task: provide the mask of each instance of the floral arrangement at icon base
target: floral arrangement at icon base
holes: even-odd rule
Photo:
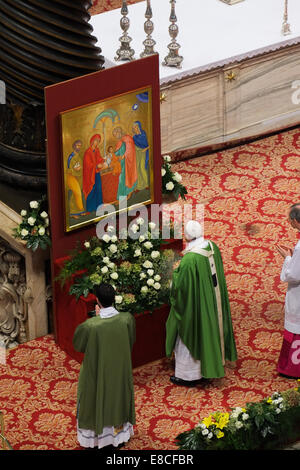
[[[187,189],[182,183],[182,176],[177,172],[173,172],[170,162],[171,162],[171,158],[168,154],[163,157],[163,163],[161,171],[162,179],[162,186],[163,200],[168,201],[174,201],[178,200],[179,196],[185,200],[185,196],[187,193]]]
[[[244,408],[238,407],[233,408],[230,413],[216,412],[205,418],[191,430],[180,434],[176,438],[177,444],[181,450],[248,450],[271,449],[296,441],[300,438],[300,383],[298,387],[282,392],[275,392],[269,397],[259,402],[253,403],[248,403]]]
[[[86,297],[93,292],[95,286],[104,283],[112,284],[116,292],[115,302],[117,310],[138,313],[153,310],[169,302],[170,281],[174,264],[181,256],[169,248],[161,249],[164,243],[161,237],[161,231],[157,229],[155,223],[151,222],[147,225],[141,217],[129,225],[128,230],[123,230],[119,240],[114,233],[114,227],[108,226],[107,231],[101,239],[94,237],[88,241],[84,242],[83,246],[78,245],[76,249],[70,253],[70,258],[65,263],[56,279],[62,286],[75,275],[69,290],[69,295],[75,295],[77,300],[82,296]],[[79,277],[75,274],[79,272],[83,272]],[[158,238],[152,238],[155,233]],[[136,238],[132,238],[133,234]]]
[[[17,227],[13,229],[13,233],[14,237],[26,241],[26,246],[34,251],[35,251],[39,248],[44,249],[51,245],[49,226],[49,216],[45,209],[47,209],[47,205],[46,198],[44,197],[38,201],[34,200],[30,201],[28,209],[21,210],[22,221]]]

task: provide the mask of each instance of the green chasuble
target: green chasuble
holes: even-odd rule
[[[94,430],[96,434],[101,434],[104,426],[119,426],[127,422],[135,424],[134,390],[132,372],[131,352],[135,337],[135,319],[130,313],[121,313],[109,318],[93,317],[78,326],[74,334],[73,343],[75,350],[85,353],[79,376],[77,398],[77,408],[79,404],[78,426],[83,429]]]
[[[184,255],[178,268],[174,270],[171,291],[171,306],[166,325],[166,353],[168,357],[172,354],[178,334],[190,352],[193,358],[201,361],[201,374],[206,378],[219,378],[225,375],[224,367],[225,359],[235,361],[237,356],[232,324],[228,294],[221,255],[219,250],[215,243],[209,241],[210,245],[200,251],[213,255],[218,283],[218,289],[214,288],[209,257],[190,251]]]

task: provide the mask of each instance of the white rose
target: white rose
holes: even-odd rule
[[[173,178],[176,182],[180,183],[182,180],[182,176],[177,172],[175,172],[174,176],[173,174]]]
[[[161,288],[161,284],[158,282],[156,282],[153,287],[157,290],[159,290]]]
[[[113,272],[110,276],[111,278],[115,280],[118,279],[118,274],[115,272]]]
[[[101,272],[104,274],[108,272],[108,268],[109,267],[105,266],[101,268]]]
[[[45,233],[45,228],[44,227],[40,227],[38,231],[39,235],[43,236]]]
[[[141,273],[140,274],[140,279],[144,279],[146,276],[147,275],[143,272]]]
[[[147,284],[150,286],[153,286],[154,284],[154,280],[151,278],[147,280]]]
[[[204,434],[204,436],[209,434],[209,433],[208,429],[203,429],[202,434],[203,436]]]
[[[112,262],[108,264],[108,268],[113,269],[115,267],[115,263]]]
[[[170,183],[169,181],[166,185],[166,189],[171,191],[172,190],[174,189],[174,185],[173,182],[170,181]]]
[[[110,236],[108,234],[104,234],[102,238],[102,240],[106,242],[107,243],[111,240]]]
[[[103,258],[103,262],[106,264],[108,264],[110,261],[109,256],[108,258],[107,256]]]
[[[107,229],[108,232],[114,232],[115,230],[116,229],[112,226],[108,226]]]
[[[144,219],[141,217],[137,219],[137,224],[142,225],[144,224]]]
[[[149,276],[153,276],[154,272],[154,270],[152,269],[148,269],[147,272]]]
[[[149,241],[147,241],[144,243],[144,247],[148,249],[151,249],[153,246],[151,242]]]
[[[109,248],[109,249],[111,252],[112,253],[116,253],[117,251],[117,246],[115,244],[111,244]]]
[[[161,170],[161,175],[164,176],[165,176],[166,172],[166,171],[163,167]]]
[[[236,421],[235,425],[237,429],[239,429],[243,427],[243,423],[239,421]]]
[[[171,157],[168,155],[166,155],[162,158],[164,158],[164,161],[169,162],[171,161]]]
[[[138,257],[141,256],[141,250],[140,249],[136,249],[134,255],[134,257]]]
[[[29,206],[30,204],[30,207],[34,209],[38,208],[39,204],[37,201],[30,201]]]
[[[139,238],[140,243],[141,242],[145,241],[146,237],[145,239],[145,236],[141,235]]]
[[[44,217],[44,219],[48,217],[48,216],[47,212],[43,211],[40,215],[43,219]]]
[[[86,248],[90,248],[90,242],[86,242],[88,241],[84,242],[85,249]]]
[[[242,418],[244,421],[248,419],[249,417],[250,416],[246,413],[243,413],[242,416]]]
[[[146,286],[144,286],[141,288],[141,292],[145,293],[148,292],[148,287]]]
[[[211,439],[213,437],[213,433],[211,431],[207,436],[208,439]]]
[[[151,229],[155,229],[156,228],[156,224],[153,222],[149,222],[149,228]]]
[[[25,210],[21,210],[21,214],[20,212],[21,216],[25,217],[27,215],[27,211]]]
[[[147,269],[154,267],[153,266],[152,262],[151,262],[147,260],[143,263],[143,267],[145,267]]]
[[[111,237],[111,241],[113,242],[117,242],[118,239],[116,235],[114,235]]]
[[[24,229],[22,229],[21,232],[21,236],[24,237],[28,235],[29,234],[28,230]]]
[[[160,281],[161,280],[161,276],[159,275],[155,275],[154,278],[155,281]]]
[[[158,258],[160,256],[160,252],[158,251],[152,251],[151,256],[153,259]]]
[[[115,298],[115,302],[118,304],[122,303],[123,297],[121,295],[117,295]]]
[[[29,225],[34,226],[36,219],[32,217],[29,217],[28,220],[27,219]]]
[[[132,232],[135,233],[137,232],[139,228],[137,224],[133,224],[131,228]]]

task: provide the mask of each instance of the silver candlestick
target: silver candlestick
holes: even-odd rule
[[[288,0],[285,0],[284,5],[284,16],[283,21],[282,28],[281,32],[283,36],[291,34],[291,30],[290,25],[288,22]]]
[[[177,19],[175,11],[175,6],[176,0],[170,0],[171,7],[171,11],[169,21],[172,23],[169,27],[169,33],[172,39],[170,44],[168,45],[169,53],[165,58],[162,64],[168,66],[173,66],[181,68],[181,64],[183,60],[183,57],[179,55],[179,49],[181,46],[176,42],[176,38],[178,34],[179,29],[176,23]]]
[[[132,40],[132,38],[128,36],[127,32],[130,25],[130,21],[127,17],[128,13],[127,1],[123,0],[121,11],[122,19],[121,17],[120,24],[121,28],[123,31],[123,35],[119,39],[121,45],[119,49],[117,50],[115,59],[116,61],[121,60],[133,60],[135,51],[130,47],[130,43]]]
[[[156,43],[152,37],[151,35],[154,29],[154,25],[152,21],[151,22],[152,14],[151,1],[147,0],[147,5],[145,15],[146,20],[144,24],[144,30],[147,35],[146,39],[143,42],[144,46],[145,46],[144,50],[140,55],[140,57],[144,57],[155,54],[156,53],[153,49]]]

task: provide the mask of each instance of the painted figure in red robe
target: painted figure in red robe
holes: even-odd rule
[[[83,161],[83,193],[86,200],[86,211],[90,213],[96,211],[99,206],[103,204],[102,187],[100,171],[104,164],[104,160],[101,156],[99,148],[99,145],[101,141],[101,137],[100,134],[96,134],[91,137],[90,142],[89,148],[85,151]]]

